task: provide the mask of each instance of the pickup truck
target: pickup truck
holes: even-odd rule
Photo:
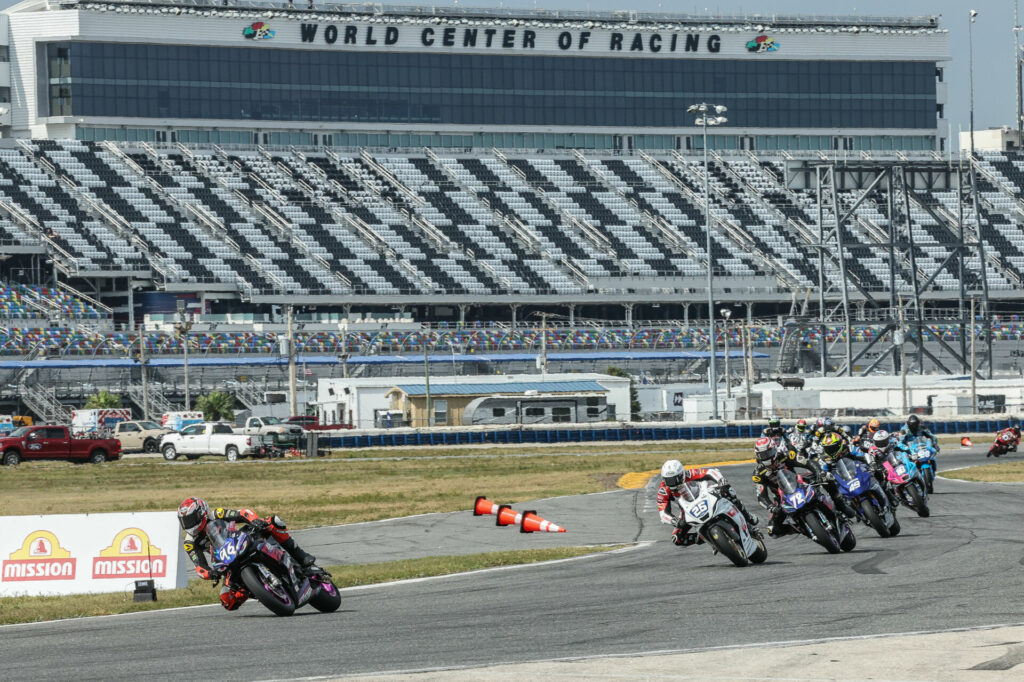
[[[228,461],[235,461],[244,456],[260,454],[261,437],[234,433],[232,426],[226,423],[202,423],[188,426],[177,432],[164,435],[160,443],[160,450],[165,460],[172,461],[182,454],[191,460],[207,455],[224,455]]]
[[[160,443],[163,436],[173,431],[171,429],[165,428],[152,421],[124,421],[116,424],[113,430],[112,437],[120,440],[122,452],[142,451],[148,453],[155,453],[159,451]]]
[[[294,437],[298,437],[302,435],[304,429],[302,425],[284,422],[276,417],[249,417],[243,426],[235,429],[235,433],[242,433],[246,435],[266,435],[271,434],[286,435]]]
[[[7,436],[0,439],[0,449],[3,465],[17,465],[23,460],[39,459],[54,460],[68,460],[76,462],[89,461],[97,464],[121,458],[121,445],[117,439],[74,439],[66,426],[25,426],[14,430]]]

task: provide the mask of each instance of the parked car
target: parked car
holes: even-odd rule
[[[236,434],[230,424],[211,422],[187,426],[180,431],[167,434],[161,439],[160,450],[165,460],[173,461],[180,455],[184,455],[192,461],[204,455],[223,455],[230,461],[235,461],[241,457],[260,454],[260,437],[241,434]]]
[[[346,429],[352,429],[353,425],[339,424],[323,425],[319,423],[318,417],[314,415],[298,415],[288,417],[287,424],[299,424],[304,429],[308,431],[322,431]]]
[[[2,453],[2,463],[6,465],[16,465],[25,460],[39,459],[54,460],[68,460],[78,462],[90,461],[97,464],[121,458],[121,446],[119,441],[115,439],[73,438],[67,426],[26,426],[17,428],[7,436],[0,439],[0,453]]]
[[[138,452],[155,453],[159,452],[161,440],[164,435],[171,433],[171,429],[161,427],[156,422],[148,421],[126,421],[115,424],[112,436],[120,441],[122,452]]]
[[[302,435],[304,428],[301,424],[289,422],[284,422],[280,419],[276,417],[250,417],[246,419],[244,426],[235,428],[235,433],[243,433],[247,435],[265,435],[270,434],[289,435],[297,438]]]

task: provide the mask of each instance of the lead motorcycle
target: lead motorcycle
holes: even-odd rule
[[[705,541],[739,567],[744,567],[751,563],[763,563],[767,557],[767,550],[759,533],[750,529],[744,516],[728,498],[723,496],[715,484],[704,481],[693,481],[682,484],[678,501],[682,510],[682,521],[696,529],[698,544]]]
[[[289,616],[307,603],[322,612],[333,612],[340,607],[341,597],[328,572],[316,566],[306,568],[300,567],[268,532],[266,523],[260,519],[255,523],[236,529],[234,522],[215,520],[209,523],[207,533],[210,540],[214,569],[224,575],[225,586],[236,591],[244,598],[253,597],[278,616]]]
[[[792,524],[797,530],[823,547],[831,553],[854,550],[856,543],[856,539],[852,530],[835,508],[834,502],[821,485],[808,482],[791,470],[781,469],[777,475],[779,500],[782,508],[786,513],[786,523]]]

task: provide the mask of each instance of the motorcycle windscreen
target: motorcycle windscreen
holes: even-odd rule
[[[235,523],[217,519],[209,522],[206,530],[208,539],[210,540],[211,550],[214,552],[226,543],[233,529]]]
[[[798,490],[800,486],[796,475],[791,470],[783,469],[779,471],[777,476],[779,487],[782,491],[784,493],[788,495],[792,494]]]
[[[681,499],[689,503],[696,501],[700,497],[701,493],[700,484],[693,482],[686,482],[680,488],[680,495]]]
[[[842,458],[836,463],[835,472],[838,477],[847,480],[853,480],[858,478],[859,468],[856,462],[847,458]]]

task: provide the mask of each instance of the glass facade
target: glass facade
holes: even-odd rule
[[[729,106],[730,125],[741,127],[803,128],[875,128],[934,129],[936,125],[936,66],[934,62],[878,61],[789,61],[777,59],[665,59],[594,57],[387,53],[72,42],[48,44],[49,115],[237,120],[524,126],[694,127],[686,106],[705,99]]]

